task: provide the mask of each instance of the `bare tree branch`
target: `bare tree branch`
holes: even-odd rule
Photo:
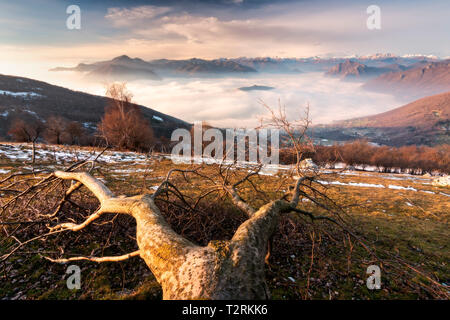
[[[113,256],[115,257],[110,256],[100,257],[84,257],[84,256],[68,258],[64,259],[53,259],[49,257],[44,256],[44,258],[52,262],[57,263],[62,263],[62,264],[74,261],[78,261],[85,260],[99,263],[106,262],[117,262],[126,260],[132,257],[139,256],[140,254],[140,250],[138,250],[124,255],[118,256]]]

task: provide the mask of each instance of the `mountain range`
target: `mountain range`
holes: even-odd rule
[[[74,67],[56,67],[50,71],[74,71],[83,73],[89,78],[98,78],[104,80],[135,80],[142,79],[157,80],[167,77],[221,77],[229,75],[249,75],[257,73],[275,73],[279,74],[309,72],[325,72],[341,63],[348,64],[349,58],[322,58],[318,57],[302,58],[279,58],[265,57],[249,58],[245,57],[235,58],[223,58],[208,60],[195,58],[183,60],[162,59],[145,61],[139,58],[130,58],[126,54],[109,60],[96,62],[89,64],[81,63]],[[356,57],[351,58],[352,62],[363,64],[368,71],[379,67],[377,74],[385,72],[396,71],[413,65],[420,62],[429,62],[438,61],[436,57],[416,56],[400,57],[387,54],[370,56]]]
[[[269,57],[251,58],[245,57],[230,59],[242,65],[248,66],[254,68],[257,72],[278,73],[320,72],[326,72],[331,68],[341,63],[351,61],[359,63],[369,67],[386,68],[386,71],[395,71],[395,65],[400,65],[406,67],[410,67],[417,63],[421,62],[425,63],[439,61],[437,57],[432,56],[418,55],[398,56],[391,54],[374,54],[376,55],[343,57],[320,57],[294,58],[277,58]]]
[[[126,55],[119,56],[110,60],[96,62],[91,64],[81,63],[74,67],[56,67],[50,71],[73,71],[81,73],[88,79],[107,81],[160,80],[164,78],[179,78],[203,77],[212,78],[234,76],[244,77],[258,73],[285,74],[292,74],[308,72],[324,72],[328,76],[338,77],[344,80],[362,81],[367,82],[361,87],[367,90],[391,94],[409,100],[416,99],[450,90],[450,60],[441,60],[432,56],[415,55],[409,56],[397,56],[390,54],[378,54],[369,56],[357,56],[345,58],[334,57],[328,58],[313,57],[307,58],[273,58],[269,57],[255,58],[223,58],[208,60],[195,58],[183,60],[162,59],[146,61],[139,58],[131,58]]]
[[[325,74],[329,76],[339,77],[343,80],[348,80],[367,81],[363,84],[362,88],[370,91],[374,91],[386,94],[391,94],[400,98],[411,100],[448,91],[450,88],[450,59],[441,61],[434,61],[420,60],[407,66],[396,63],[380,65],[381,66],[371,66],[349,59],[334,66],[328,70]]]
[[[127,55],[123,55],[110,60],[97,62],[90,64],[81,63],[72,68],[59,67],[51,69],[50,71],[74,71],[86,73],[87,78],[107,80],[136,80],[140,79],[153,80],[159,80],[165,77],[190,77],[194,76],[198,77],[202,76],[215,77],[229,74],[244,73],[242,74],[257,72],[252,67],[245,66],[233,61],[224,59],[208,60],[194,58],[186,60],[172,60],[162,59],[149,61],[145,61],[139,58],[131,58]]]
[[[374,77],[380,75],[384,73],[400,71],[406,70],[409,67],[406,67],[397,63],[389,64],[382,67],[367,66],[367,65],[349,59],[336,65],[328,70],[325,74],[329,76],[337,76],[344,79],[365,79],[370,77]]]

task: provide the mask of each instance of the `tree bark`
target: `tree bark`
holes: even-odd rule
[[[280,213],[290,209],[292,204],[283,200],[272,201],[251,214],[250,218],[240,225],[231,240],[223,241],[211,241],[206,247],[196,245],[175,232],[166,221],[154,201],[152,195],[146,195],[124,198],[116,198],[109,189],[98,180],[86,173],[62,172],[55,172],[56,177],[68,180],[76,180],[84,184],[100,201],[100,209],[81,225],[67,224],[58,225],[59,227],[75,231],[80,230],[106,212],[128,214],[136,218],[137,228],[137,241],[140,256],[146,263],[162,287],[164,299],[268,299],[270,295],[265,280],[265,257],[269,238],[275,231]]]

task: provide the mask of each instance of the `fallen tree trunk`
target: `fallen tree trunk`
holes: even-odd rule
[[[154,201],[157,194],[123,198],[114,197],[112,193],[103,183],[84,172],[56,172],[54,176],[66,180],[75,180],[85,185],[100,201],[100,209],[89,217],[83,223],[78,225],[67,223],[58,225],[52,229],[66,229],[74,231],[80,230],[105,213],[116,213],[132,215],[135,219],[137,224],[137,241],[140,256],[146,263],[162,287],[164,299],[266,299],[270,297],[266,284],[264,271],[268,240],[275,230],[277,225],[279,214],[292,208],[293,204],[283,200],[273,201],[265,205],[258,210],[248,210],[250,217],[237,230],[231,240],[225,241],[212,241],[206,246],[198,246],[175,232],[166,221]],[[236,194],[232,201],[243,203],[242,199]],[[53,260],[59,262],[67,262],[63,261]]]

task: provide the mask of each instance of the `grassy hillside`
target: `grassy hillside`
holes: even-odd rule
[[[34,118],[44,120],[51,116],[61,116],[72,121],[77,121],[83,124],[85,128],[92,132],[104,114],[104,108],[109,103],[109,98],[93,95],[56,86],[47,83],[26,78],[4,75],[0,75],[0,137],[5,137],[10,125],[14,118],[21,118],[25,119]],[[139,106],[144,116],[148,119],[157,136],[163,135],[169,138],[172,131],[178,127],[187,128],[191,126],[187,123],[178,119],[144,106]]]
[[[322,138],[331,139],[339,134],[345,136],[345,140],[351,140],[365,138],[371,141],[383,144],[398,146],[415,144],[418,145],[433,145],[446,144],[450,143],[450,91],[444,93],[431,96],[420,99],[408,104],[383,113],[370,116],[335,122],[330,125],[318,127],[315,131],[316,136]]]
[[[398,108],[376,115],[348,120],[339,123],[346,127],[407,127],[409,126],[433,128],[437,123],[449,121],[450,117],[450,91],[444,93],[431,96],[420,99]]]

